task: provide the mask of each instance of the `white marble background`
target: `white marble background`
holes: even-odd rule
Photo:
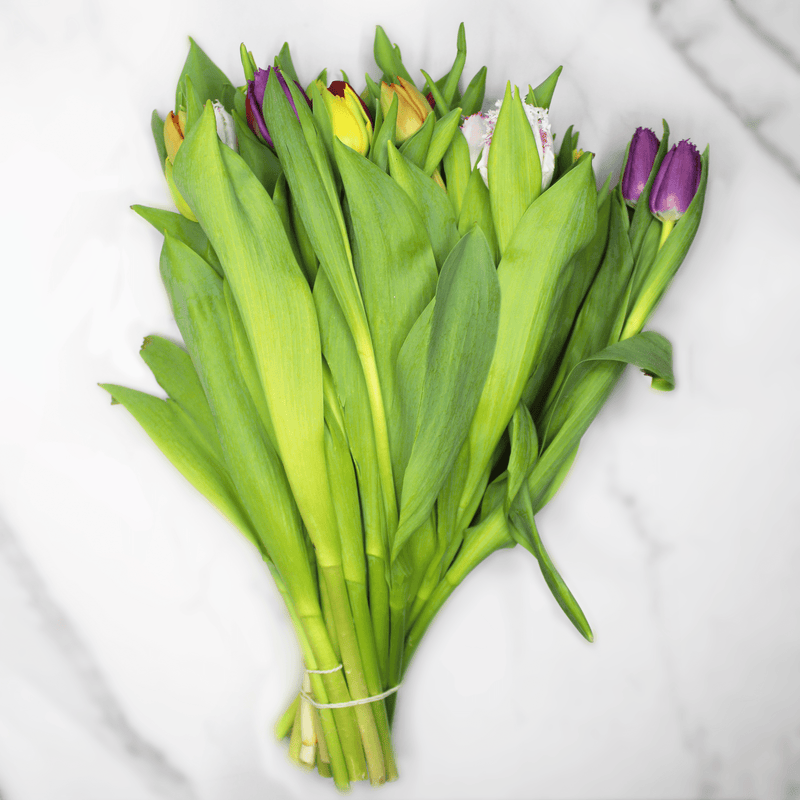
[[[309,79],[324,65],[358,75],[371,66],[372,27],[380,22],[402,46],[406,62],[440,74],[451,63],[458,21],[467,23],[469,75],[489,64],[489,96],[500,93],[506,79],[535,84],[560,63],[565,67],[553,109],[554,131],[576,123],[601,175],[618,170],[627,138],[638,124],[656,128],[666,116],[674,135],[713,148],[705,215],[692,252],[651,325],[674,341],[678,388],[671,396],[652,392],[642,375],[630,373],[590,431],[572,475],[541,519],[542,532],[597,632],[595,645],[583,643],[556,607],[531,559],[521,550],[498,552],[454,596],[425,640],[401,693],[395,735],[402,780],[374,793],[383,798],[621,798],[797,798],[800,794],[800,538],[797,303],[800,296],[800,8],[794,0],[694,0],[450,3],[416,0],[343,4],[165,0],[129,2],[5,0],[0,13],[2,227],[0,493],[0,797],[4,800],[242,800],[334,797],[330,783],[296,770],[271,735],[271,724],[298,686],[301,662],[279,598],[255,553],[168,464],[122,408],[112,408],[99,380],[157,391],[137,351],[145,333],[176,334],[158,274],[159,236],[127,208],[132,202],[170,207],[149,132],[150,110],[168,112],[190,33],[237,83],[241,80],[237,46],[244,39],[264,65],[288,38],[301,74]],[[360,785],[353,797],[374,796]]]

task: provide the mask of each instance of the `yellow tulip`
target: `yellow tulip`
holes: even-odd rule
[[[177,115],[171,111],[165,120],[164,131],[164,143],[167,155],[167,159],[164,164],[165,176],[172,199],[181,214],[189,220],[196,222],[197,220],[187,203],[178,190],[172,175],[174,159],[184,139],[184,133],[186,125],[186,113],[180,109]]]
[[[184,139],[184,132],[186,124],[186,113],[180,110],[177,115],[172,112],[169,113],[165,121],[164,130],[164,141],[168,160],[172,163],[178,150]]]
[[[330,117],[334,136],[361,155],[367,155],[372,139],[373,128],[368,109],[352,87],[344,81],[333,81],[327,89],[321,82],[317,83],[322,98]]]
[[[402,78],[398,77],[399,84],[382,82],[380,102],[384,118],[389,111],[394,95],[398,97],[398,108],[395,139],[396,143],[402,143],[418,130],[432,111],[431,106],[426,97],[419,92],[414,85]]]

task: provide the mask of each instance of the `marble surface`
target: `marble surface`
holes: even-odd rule
[[[242,800],[333,797],[329,783],[296,770],[271,735],[271,725],[299,684],[301,661],[279,597],[254,551],[168,464],[124,410],[110,407],[101,380],[157,391],[137,351],[145,334],[177,335],[158,274],[159,237],[127,207],[134,202],[171,207],[148,131],[151,109],[168,112],[190,33],[234,80],[241,80],[237,49],[243,38],[264,65],[288,38],[300,73],[310,79],[323,65],[358,75],[370,67],[372,27],[380,22],[402,46],[406,62],[440,74],[452,60],[457,23],[465,20],[469,47],[467,73],[489,64],[488,98],[501,93],[505,80],[534,85],[560,63],[564,68],[552,114],[555,132],[575,123],[601,177],[618,169],[632,129],[668,119],[674,136],[712,147],[706,212],[691,254],[651,324],[673,341],[678,389],[662,396],[631,371],[585,438],[580,456],[559,496],[540,517],[543,535],[597,631],[593,646],[581,641],[550,597],[532,560],[521,550],[499,552],[475,572],[445,607],[421,648],[400,695],[395,738],[402,779],[374,793],[375,798],[675,798],[792,799],[800,796],[800,532],[797,299],[800,295],[800,6],[792,0],[634,0],[465,3],[273,3],[149,0],[133,3],[5,0],[0,15],[0,67],[5,111],[0,154],[4,292],[0,293],[0,339],[3,343],[0,444],[0,796],[4,800]],[[357,786],[353,797],[373,796],[369,787]]]

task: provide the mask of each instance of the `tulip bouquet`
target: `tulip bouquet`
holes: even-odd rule
[[[346,76],[329,84],[325,71],[308,84],[295,73],[288,45],[264,71],[242,45],[243,86],[235,87],[193,41],[179,82],[174,111],[164,120],[154,111],[152,131],[177,212],[133,206],[165,236],[159,265],[184,344],[149,335],[140,351],[168,399],[105,384],[114,401],[125,406],[172,462],[257,548],[274,577],[296,629],[305,667],[300,693],[276,725],[294,760],[332,778],[341,790],[366,777],[375,785],[398,777],[390,735],[395,699],[411,657],[438,610],[470,571],[495,550],[520,544],[534,556],[549,590],[581,635],[593,639],[586,617],[549,556],[535,519],[565,478],[584,434],[629,363],[646,372],[656,390],[673,388],[669,341],[643,328],[694,240],[702,210],[709,160],[686,141],[668,150],[668,134],[638,128],[627,150],[620,184],[597,187],[590,152],[580,152],[572,127],[557,140],[547,116],[561,68],[525,94],[507,85],[504,97],[484,110],[485,67],[461,90],[467,47],[460,27],[454,64],[444,77],[412,79],[397,48],[378,26],[374,51],[379,73],[358,93]]]

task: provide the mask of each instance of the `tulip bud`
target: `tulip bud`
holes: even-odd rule
[[[186,124],[186,113],[179,110],[177,115],[172,112],[168,114],[164,127],[164,141],[168,160],[172,163],[178,150],[184,139],[184,132]]]
[[[247,82],[246,105],[246,115],[248,124],[253,133],[268,145],[273,148],[273,142],[263,117],[263,101],[266,88],[271,72],[274,69],[284,93],[291,104],[292,108],[296,112],[294,101],[290,89],[280,69],[276,67],[269,67],[265,70],[256,69],[253,80]],[[311,108],[311,102],[299,84],[295,82],[295,84]]]
[[[164,140],[167,156],[164,166],[166,181],[173,201],[181,214],[189,220],[196,222],[197,220],[190,208],[178,190],[172,175],[174,159],[185,137],[186,117],[185,111],[179,110],[177,115],[172,112],[169,113],[165,121],[164,132]]]
[[[477,166],[488,187],[488,155],[503,100],[497,100],[494,108],[484,113],[473,114],[463,121],[461,130],[467,140],[470,154],[470,162],[473,167]],[[555,153],[548,113],[545,109],[524,102],[523,106],[532,130],[541,164],[542,184],[542,192],[550,185],[555,169]]]
[[[164,166],[167,183],[174,202],[181,214],[192,221],[197,221],[195,216],[175,185],[172,174],[174,159],[185,138],[187,114],[180,108],[177,114],[170,112],[165,120],[164,131],[164,141],[167,157]],[[213,109],[215,114],[217,134],[221,141],[233,150],[237,150],[238,145],[232,116],[227,112],[219,101],[213,101]]]
[[[322,98],[331,120],[333,134],[341,141],[349,147],[362,155],[366,155],[372,140],[373,128],[372,120],[367,107],[349,83],[342,81],[333,81],[327,89],[321,82],[317,83]]]
[[[399,144],[403,142],[415,133],[422,125],[432,110],[432,106],[428,99],[418,91],[414,85],[403,78],[398,76],[398,84],[381,82],[381,90],[380,103],[384,118],[389,111],[394,95],[398,96],[398,107],[395,142]]]
[[[218,138],[225,144],[234,151],[238,151],[238,144],[233,117],[227,112],[222,104],[218,101],[214,101],[213,108],[215,115],[216,127]]]
[[[675,221],[685,213],[696,193],[701,179],[702,165],[700,153],[694,145],[687,140],[683,140],[666,154],[654,181],[650,195],[650,209],[653,215],[664,221]]]
[[[622,196],[630,207],[635,206],[644,189],[653,167],[659,146],[659,141],[653,131],[646,128],[638,127],[633,136],[629,147],[628,156],[623,177],[621,183]]]
[[[677,145],[672,147],[663,159],[651,189],[649,203],[651,213],[663,222],[662,233],[659,249],[662,246],[674,224],[687,210],[698,189],[702,171],[702,163],[700,153],[694,145],[687,140],[683,140]]]

